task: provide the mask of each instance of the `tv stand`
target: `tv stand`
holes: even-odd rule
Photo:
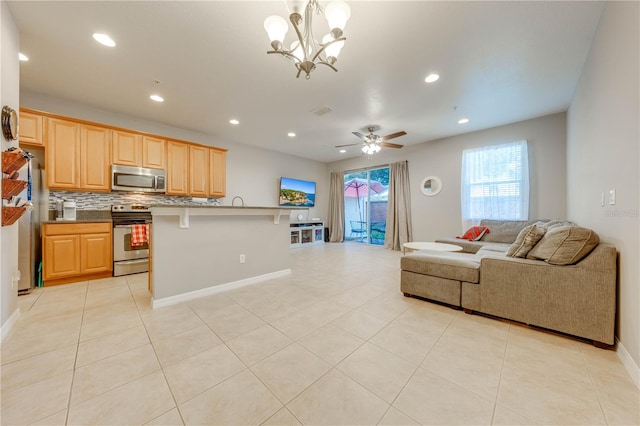
[[[324,244],[324,221],[305,221],[303,222],[294,222],[290,223],[290,247],[297,247],[315,244]]]

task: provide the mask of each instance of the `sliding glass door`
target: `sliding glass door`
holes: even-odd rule
[[[389,173],[389,168],[385,167],[357,170],[344,173],[345,240],[376,245],[383,245],[386,227],[386,220]]]

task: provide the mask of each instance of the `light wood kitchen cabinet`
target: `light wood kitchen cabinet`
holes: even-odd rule
[[[80,151],[80,189],[91,191],[109,191],[111,186],[110,181],[111,146],[110,142],[111,134],[111,130],[103,127],[81,124]]]
[[[38,146],[44,146],[44,135],[43,131],[44,119],[42,115],[28,111],[20,110],[19,115],[19,144],[22,145],[22,144]]]
[[[189,145],[189,195],[195,196],[206,197],[209,195],[209,173],[210,169],[209,164],[210,157],[209,148],[195,145]]]
[[[112,158],[113,164],[140,167],[142,163],[142,135],[119,130],[114,130],[112,134]]]
[[[222,197],[226,196],[226,151],[215,149],[210,149],[210,158],[209,163],[210,167],[209,176],[209,196]]]
[[[181,142],[168,140],[167,145],[167,195],[188,195],[189,167],[189,144]]]
[[[165,140],[158,138],[120,130],[114,130],[112,140],[112,154],[113,164],[123,165],[137,167],[161,169],[165,169]]]
[[[80,124],[76,122],[54,118],[47,118],[47,144],[45,152],[47,175],[47,187],[54,189],[80,189]]]
[[[141,167],[161,169],[165,169],[166,165],[165,156],[165,141],[166,140],[149,136],[142,136],[142,160]]]
[[[112,275],[112,223],[104,223],[49,223],[43,225],[43,278],[45,286],[85,280],[91,278],[107,277]]]
[[[83,190],[101,192],[110,191],[110,130],[102,127],[53,118],[47,118],[47,146],[45,150],[47,177],[47,185],[50,189]]]

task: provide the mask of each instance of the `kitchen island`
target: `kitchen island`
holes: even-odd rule
[[[164,205],[151,207],[153,222],[151,237],[150,278],[153,308],[165,306],[251,284],[290,273],[289,246],[289,232],[290,212],[300,208],[209,206],[189,206]]]

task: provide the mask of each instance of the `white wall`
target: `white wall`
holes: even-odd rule
[[[640,139],[639,72],[639,26],[640,6],[639,2],[608,2],[602,16],[577,88],[568,112],[567,162],[568,218],[580,224],[595,229],[603,241],[616,245],[619,252],[619,273],[617,337],[635,363],[636,381],[640,362],[640,342],[639,205],[639,143]],[[612,189],[616,189],[616,205],[608,205],[608,192]],[[602,192],[607,198],[605,206],[600,205]]]
[[[408,159],[410,177],[413,232],[413,239],[419,241],[432,241],[440,237],[460,235],[462,231],[460,194],[462,150],[470,148],[509,142],[526,139],[529,143],[530,179],[530,218],[564,218],[566,214],[565,200],[566,196],[565,155],[566,114],[560,113],[485,130],[437,140],[399,149],[385,149],[371,158],[364,156],[328,164],[330,171],[342,171],[381,165]],[[431,197],[424,196],[420,191],[419,186],[423,178],[432,175],[440,177],[443,183],[443,189],[437,196]]]
[[[23,90],[21,94],[21,106],[47,112],[164,136],[227,149],[227,197],[221,200],[223,205],[230,205],[233,197],[237,195],[242,197],[248,206],[277,206],[279,190],[279,178],[283,176],[313,181],[317,182],[317,189],[316,207],[303,212],[304,216],[326,219],[328,200],[329,179],[326,165],[323,163],[253,147],[248,145],[218,139],[198,132],[177,128],[118,114]],[[293,218],[301,211],[293,211]]]
[[[18,59],[19,47],[19,32],[15,24],[11,13],[5,1],[1,0],[0,5],[0,20],[1,24],[0,35],[0,105],[7,105],[17,110],[19,106],[19,63]],[[12,280],[18,269],[18,227],[17,222],[13,225],[0,228],[0,253],[1,257],[0,272],[0,322],[2,329],[0,336],[4,337],[8,333],[12,323],[17,316],[17,284]],[[10,143],[0,136],[2,147],[1,151],[5,151],[12,146],[17,146],[17,140]],[[11,323],[6,322],[14,315]]]

